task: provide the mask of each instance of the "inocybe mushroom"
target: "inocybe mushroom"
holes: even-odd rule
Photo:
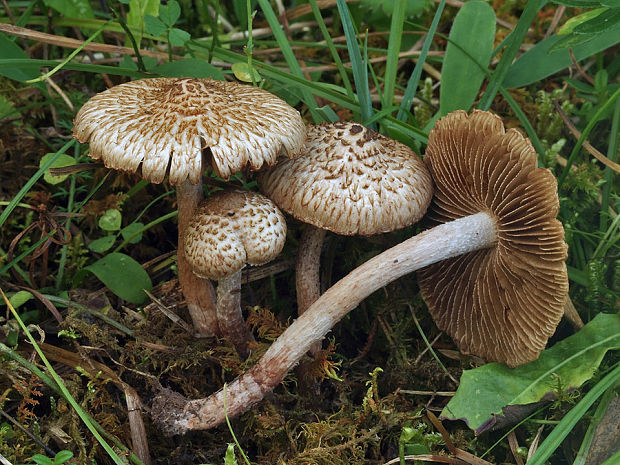
[[[515,130],[506,131],[500,119],[489,112],[475,111],[469,115],[463,111],[456,111],[439,120],[429,136],[428,163],[436,179],[434,208],[436,219],[455,218],[423,232],[379,254],[354,270],[329,289],[280,335],[254,367],[220,391],[205,399],[188,400],[173,395],[174,408],[163,409],[170,404],[170,393],[162,392],[153,405],[155,417],[167,432],[182,433],[191,429],[207,429],[221,424],[225,419],[243,413],[275,387],[316,341],[321,340],[336,323],[374,291],[403,275],[460,255],[469,254],[469,259],[447,261],[447,267],[430,267],[421,273],[423,293],[429,304],[439,303],[439,310],[430,310],[467,351],[513,366],[535,359],[560,320],[568,291],[568,281],[565,263],[567,252],[562,225],[555,217],[558,211],[557,182],[548,170],[537,167],[535,152],[528,140]],[[458,319],[455,323],[445,323],[450,316]],[[468,333],[481,331],[483,338]],[[488,348],[495,343],[499,350]],[[436,291],[439,297],[428,297]],[[474,277],[465,280],[465,273]],[[491,305],[482,311],[481,305]]]
[[[274,164],[279,155],[297,156],[305,136],[305,126],[299,112],[274,95],[258,88],[233,82],[188,78],[151,78],[124,83],[93,96],[80,110],[74,119],[74,136],[81,142],[90,142],[90,157],[102,160],[106,167],[133,172],[140,170],[143,178],[155,183],[162,183],[167,173],[169,182],[177,188],[179,241],[196,206],[203,197],[201,178],[203,171],[203,156],[209,156],[215,174],[225,178],[247,166],[254,170]],[[215,309],[215,296],[211,282],[200,279],[190,271],[185,260],[183,248],[179,247],[177,257],[180,285],[184,293],[195,328],[200,335],[219,334]]]
[[[215,193],[199,205],[186,229],[183,244],[186,258],[193,272],[199,277],[218,281],[217,294],[217,310],[218,322],[223,333],[231,339],[241,357],[246,358],[249,353],[248,343],[253,339],[243,319],[240,306],[241,272],[246,264],[261,265],[274,259],[282,251],[286,238],[286,223],[283,215],[272,201],[260,194],[253,191],[233,190]]]
[[[308,127],[306,139],[299,158],[281,161],[275,166],[260,172],[257,177],[261,191],[275,202],[280,208],[307,224],[302,233],[296,267],[296,282],[298,310],[301,315],[319,296],[319,268],[321,247],[326,230],[342,235],[375,235],[403,228],[416,222],[423,216],[432,198],[432,181],[428,170],[418,155],[405,145],[354,122],[343,121]]]

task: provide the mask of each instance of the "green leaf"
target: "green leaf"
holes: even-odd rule
[[[170,27],[174,26],[180,17],[181,13],[181,9],[178,2],[175,0],[171,0],[165,5],[161,5],[159,9],[159,18],[166,26]]]
[[[168,37],[169,43],[173,46],[177,47],[184,46],[188,40],[190,40],[191,36],[189,33],[178,28],[172,28],[169,32]]]
[[[13,103],[4,96],[0,94],[0,119],[8,118],[14,115],[20,115],[19,111],[14,107]]]
[[[92,273],[106,285],[114,294],[131,303],[138,304],[142,304],[146,302],[148,297],[143,290],[152,291],[152,284],[149,276],[139,263],[129,256],[121,253],[112,253],[84,268]]]
[[[568,49],[551,52],[552,47],[563,38],[555,35],[540,42],[516,60],[511,66],[504,82],[506,88],[522,87],[541,80],[552,74],[573,65]],[[576,60],[580,61],[620,42],[620,24],[616,24],[614,28],[603,34],[598,35],[588,42],[575,46],[572,50]]]
[[[224,465],[238,465],[235,454],[235,446],[233,443],[229,443],[226,452],[224,460]]]
[[[100,228],[106,231],[116,231],[120,230],[121,226],[122,217],[120,211],[116,209],[108,209],[100,218],[98,222]]]
[[[141,241],[142,237],[142,229],[144,228],[144,224],[140,222],[135,222],[130,224],[126,227],[121,230],[121,234],[124,240],[125,240],[132,244],[135,244]]]
[[[18,308],[25,303],[33,298],[32,293],[23,290],[17,292],[10,297],[9,301],[14,308]],[[4,305],[4,300],[2,302]]]
[[[591,8],[595,7],[600,6],[601,2],[598,0],[553,0],[553,3],[567,6],[571,7],[584,8]]]
[[[71,451],[67,450],[61,450],[55,455],[54,460],[54,465],[60,465],[67,461],[73,457],[73,453]]]
[[[620,23],[620,9],[616,8],[611,9],[607,9],[593,18],[575,27],[574,32],[578,34],[597,34],[608,31],[610,29],[616,26]]]
[[[0,75],[22,82],[38,77],[40,74],[38,64],[31,65],[26,64],[22,65],[0,65]],[[27,54],[4,34],[0,34],[0,59],[29,59]]]
[[[43,0],[43,2],[46,6],[50,7],[65,16],[75,18],[84,18],[91,19],[95,17],[92,9],[88,0]]]
[[[50,168],[56,168],[68,166],[72,166],[76,164],[76,162],[74,158],[66,154],[62,154],[51,164]],[[50,184],[54,185],[62,182],[70,175],[65,175],[55,176],[50,174],[49,167],[44,174],[44,180]],[[48,153],[42,157],[39,163],[39,167],[43,166],[49,159],[55,156],[55,153]]]
[[[210,78],[224,81],[225,77],[220,69],[212,65],[206,61],[194,58],[186,58],[184,59],[178,60],[166,63],[162,65],[154,67],[150,71],[164,77],[183,77],[206,78]]]
[[[513,369],[497,363],[490,363],[474,369],[464,371],[457,392],[442,412],[441,418],[455,420],[460,419],[465,421],[472,430],[479,434],[493,427],[498,421],[502,421],[524,405],[535,403],[554,395],[559,386],[563,391],[577,388],[593,376],[603,357],[608,350],[620,349],[620,314],[599,314],[578,332],[541,353],[537,360]]]
[[[466,110],[470,109],[478,94],[485,74],[476,63],[477,62],[486,67],[491,57],[495,32],[495,14],[492,8],[486,3],[479,1],[472,1],[464,4],[455,18],[450,34],[450,41],[447,46],[442,71],[442,77],[440,91],[440,114],[444,115],[458,109]]]
[[[232,69],[233,73],[237,79],[243,82],[259,82],[263,79],[255,68],[252,68],[253,73],[253,80],[247,63],[239,62],[232,65]]]
[[[138,45],[142,37],[142,33],[145,29],[145,16],[150,15],[154,17],[158,16],[159,10],[160,0],[122,0],[129,5],[129,10],[126,19],[128,26],[140,32],[134,32],[134,36]]]
[[[557,34],[563,36],[570,34],[574,31],[576,27],[580,25],[601,14],[606,9],[602,8],[599,8],[594,10],[590,10],[573,17],[566,21],[563,26],[559,29]]]
[[[88,244],[88,248],[92,251],[96,253],[102,253],[110,249],[114,244],[116,240],[116,235],[109,235],[98,239],[94,240]]]
[[[32,459],[36,464],[41,465],[54,465],[53,460],[48,457],[41,454],[36,454],[32,456]]]
[[[144,25],[147,33],[156,37],[162,35],[168,29],[164,23],[159,19],[147,13],[144,17]]]

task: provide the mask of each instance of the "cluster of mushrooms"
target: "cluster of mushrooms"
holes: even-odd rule
[[[454,112],[439,120],[431,132],[423,162],[410,148],[357,123],[347,122],[306,126],[297,111],[269,92],[248,85],[203,79],[154,78],[125,83],[98,94],[85,104],[75,119],[74,137],[90,144],[90,157],[101,159],[107,167],[141,173],[144,178],[157,183],[165,178],[177,188],[179,244],[177,256],[179,279],[197,334],[228,337],[242,357],[248,356],[252,335],[243,319],[240,306],[241,269],[247,264],[257,265],[268,262],[280,254],[286,238],[286,222],[280,208],[304,223],[295,272],[299,315],[253,367],[222,390],[206,398],[191,400],[165,388],[153,401],[152,418],[170,435],[214,427],[246,410],[263,398],[308,351],[316,352],[323,337],[342,318],[370,294],[403,275],[417,270],[422,294],[438,327],[452,337],[461,351],[513,367],[536,359],[559,323],[568,294],[564,230],[556,217],[559,209],[555,177],[547,170],[537,167],[537,156],[529,140],[513,129],[506,131],[500,118],[486,111]],[[345,235],[374,235],[406,227],[420,220],[429,208],[428,219],[437,225],[370,259],[320,295],[319,277],[321,244],[327,231]],[[224,179],[247,167],[256,171],[261,193],[239,189],[221,190],[204,201],[201,180],[204,160],[209,158],[213,171]]]

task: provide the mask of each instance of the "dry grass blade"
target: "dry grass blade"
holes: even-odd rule
[[[84,41],[36,31],[9,24],[0,24],[0,31],[18,37],[67,48],[77,49],[83,46],[83,50],[133,56],[135,52],[133,48],[105,44],[92,42],[84,45]],[[159,52],[148,50],[140,50],[140,55],[162,59],[168,59],[168,54],[164,52]],[[173,56],[174,59],[181,59],[181,56]]]
[[[404,461],[418,461],[440,463],[445,463],[457,465],[465,465],[468,463],[456,458],[443,456],[432,454],[421,454],[419,455],[408,455],[404,456]],[[400,458],[395,458],[382,465],[391,465],[396,464],[400,462]]]
[[[524,465],[523,459],[519,453],[518,452],[519,445],[514,430],[509,433],[508,438],[510,448],[517,465]]]
[[[528,451],[527,457],[527,461],[531,460],[530,459],[536,451],[541,438],[544,427],[544,425],[542,425],[538,429],[534,439],[532,442]]]
[[[620,173],[620,165],[612,161],[600,152],[586,140],[584,140],[582,145],[589,153],[602,163],[617,173]],[[581,133],[574,125],[562,109],[557,100],[553,100],[554,107],[561,117],[566,126],[576,139],[580,139]]]
[[[190,334],[194,334],[194,332],[190,326],[182,319],[173,312],[168,309],[164,304],[151,293],[145,289],[144,291],[148,296],[155,304],[157,309],[161,311],[165,315],[172,321],[180,326],[187,332]]]

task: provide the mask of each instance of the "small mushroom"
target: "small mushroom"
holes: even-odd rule
[[[155,78],[133,81],[118,85],[94,96],[83,106],[75,117],[73,134],[79,141],[90,143],[90,157],[102,160],[106,167],[132,172],[140,170],[143,178],[155,183],[162,183],[167,173],[169,182],[177,188],[179,242],[196,206],[203,197],[201,182],[204,156],[208,156],[216,174],[225,178],[247,166],[255,170],[275,163],[278,155],[297,156],[305,137],[305,127],[299,112],[274,95],[255,87],[232,82],[187,78]],[[209,281],[199,279],[189,269],[185,260],[183,248],[179,247],[177,258],[180,285],[184,293],[195,328],[200,335],[218,334],[214,291]]]
[[[276,166],[260,172],[257,178],[262,192],[274,201],[280,208],[307,224],[302,233],[297,260],[296,285],[299,315],[303,313],[320,295],[319,276],[320,253],[326,230],[343,235],[373,235],[388,232],[411,225],[423,216],[432,198],[432,182],[428,170],[420,158],[407,146],[354,122],[338,122],[308,127],[306,139],[301,156],[293,160],[282,160]]]
[[[253,338],[243,319],[240,305],[241,271],[246,264],[259,265],[273,260],[282,250],[286,237],[286,223],[283,215],[272,201],[260,194],[251,191],[233,190],[219,192],[211,196],[200,204],[189,223],[185,232],[184,245],[185,256],[193,272],[199,277],[218,281],[217,292],[217,315],[220,328],[225,336],[229,337],[242,357],[245,358],[249,355],[248,344]]]
[[[535,359],[560,319],[568,291],[568,281],[565,263],[567,252],[562,224],[555,218],[559,209],[556,180],[548,170],[537,167],[535,152],[527,139],[514,129],[506,131],[499,117],[487,112],[475,111],[469,115],[463,111],[456,111],[439,120],[430,134],[426,158],[436,181],[433,214],[438,221],[450,219],[377,255],[345,276],[327,291],[287,328],[253,367],[222,390],[204,399],[187,400],[176,397],[175,409],[166,411],[166,419],[159,422],[168,432],[181,433],[191,429],[207,429],[221,424],[225,419],[244,412],[278,384],[287,372],[317,340],[321,340],[336,323],[371,293],[402,276],[446,259],[446,266],[430,267],[421,273],[423,293],[432,306],[437,300],[440,310],[430,310],[464,348],[473,353],[481,349],[484,357],[514,366]],[[169,396],[164,391],[153,404],[156,413],[167,403]],[[464,336],[466,331],[480,331],[483,336]],[[448,315],[462,320],[444,324]],[[440,297],[431,297],[429,288],[434,289]],[[497,345],[500,350],[488,350],[491,345]],[[469,258],[452,259],[467,253]],[[467,273],[475,278],[466,279],[461,276]],[[482,312],[481,305],[490,306]]]

